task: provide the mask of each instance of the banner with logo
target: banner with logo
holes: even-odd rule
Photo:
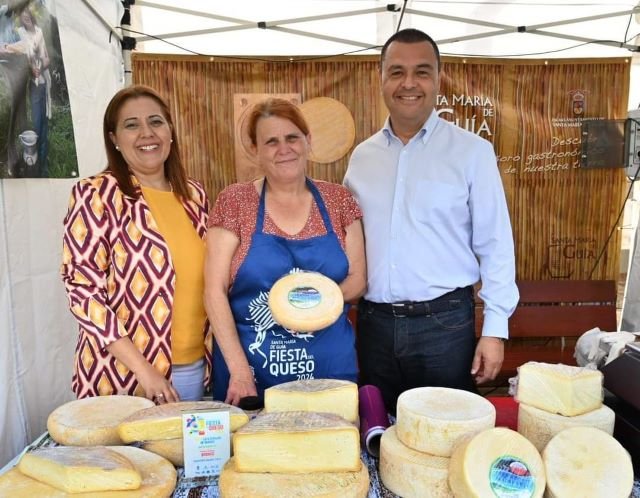
[[[0,0],[0,178],[60,178],[77,176],[78,169],[69,99],[53,0]]]
[[[618,217],[628,187],[623,166],[624,129],[622,120],[627,116],[630,59],[529,61],[481,60],[461,61],[445,61],[437,107],[440,116],[493,142],[506,192],[516,244],[518,279],[574,278],[615,279],[619,273],[620,234]],[[585,122],[594,128],[592,141],[602,146],[586,148],[588,157],[582,158],[583,140],[582,129]],[[606,135],[609,122],[619,135],[614,137]],[[604,159],[589,162],[591,154],[600,154]],[[593,163],[598,167],[582,167]]]
[[[445,57],[437,106],[440,116],[493,142],[505,188],[515,236],[518,279],[574,278],[617,279],[619,272],[620,232],[616,225],[627,185],[622,167],[582,168],[582,122],[598,123],[626,117],[631,59],[548,60],[461,59]],[[379,57],[337,57],[321,60],[261,59],[251,60],[226,60],[133,53],[134,80],[156,87],[174,105],[183,158],[191,175],[207,185],[212,199],[228,184],[260,171],[240,167],[246,159],[240,108],[233,104],[279,94],[296,95],[312,131],[312,147],[344,152],[329,162],[313,157],[306,171],[311,177],[341,183],[352,148],[379,130],[387,114],[380,92]],[[606,166],[607,151],[598,145],[602,140],[596,132],[592,151],[598,153],[602,166]],[[346,130],[355,127],[355,138],[348,143]],[[347,114],[338,112],[343,105]]]

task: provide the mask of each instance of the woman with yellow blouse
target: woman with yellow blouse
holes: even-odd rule
[[[64,238],[62,274],[72,312],[78,321],[80,331],[77,342],[72,387],[78,398],[97,395],[126,394],[144,396],[159,403],[200,399],[211,370],[210,337],[202,299],[203,287],[204,238],[206,231],[208,199],[201,185],[187,177],[180,159],[175,129],[166,103],[153,89],[142,86],[124,88],[114,96],[106,110],[103,129],[108,165],[102,173],[80,181],[73,187],[69,209],[64,221]]]

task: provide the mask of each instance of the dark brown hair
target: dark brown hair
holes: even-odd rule
[[[125,103],[132,99],[136,99],[144,97],[151,98],[160,106],[163,116],[167,121],[170,127],[172,141],[169,153],[164,165],[164,173],[175,194],[184,199],[190,199],[191,195],[188,187],[187,176],[181,161],[178,142],[175,129],[167,103],[156,91],[149,87],[141,85],[135,85],[121,89],[115,94],[109,103],[104,115],[103,126],[103,136],[108,162],[106,170],[112,173],[116,179],[120,188],[124,194],[131,197],[138,198],[140,193],[134,186],[131,180],[131,172],[122,154],[116,150],[115,145],[110,137],[110,133],[115,133],[117,126],[120,112]]]
[[[254,106],[248,120],[248,134],[252,144],[256,146],[256,133],[258,121],[262,118],[277,117],[289,120],[302,131],[305,136],[309,135],[310,131],[306,121],[298,107],[292,103],[284,99],[278,98],[270,98],[259,103]]]

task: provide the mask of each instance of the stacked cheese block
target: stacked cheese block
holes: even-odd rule
[[[230,428],[232,433],[249,421],[248,415],[242,410],[234,406],[214,401],[195,401],[193,402],[180,402],[154,406],[135,412],[120,422],[117,428],[117,434],[124,443],[141,442],[143,448],[166,458],[177,466],[184,466],[182,422],[182,414],[202,410],[230,410]]]
[[[357,419],[358,408],[357,385],[347,381],[320,379],[291,382],[267,389],[265,393],[265,410],[233,435],[233,456],[225,466],[219,480],[220,496],[239,498],[284,497],[363,498],[368,494],[369,478],[367,469],[360,460],[359,432],[354,423]]]
[[[533,443],[541,453],[551,438],[564,429],[572,427],[592,427],[603,430],[609,435],[613,434],[615,415],[613,411],[603,404],[603,377],[600,371],[559,364],[529,362],[519,367],[518,384],[516,397],[519,403],[518,416],[518,431]]]
[[[84,498],[166,498],[172,495],[176,482],[176,471],[172,464],[162,457],[138,448],[122,446],[100,447],[80,447],[63,446],[36,450],[24,455],[18,465],[0,477],[0,498],[56,498],[71,497]]]
[[[564,365],[529,362],[519,368],[517,396],[519,404],[518,431],[530,440],[542,452],[547,478],[547,490],[544,496],[550,498],[597,497],[626,498],[631,494],[633,483],[633,472],[631,458],[624,448],[612,437],[615,419],[615,413],[602,404],[603,396],[603,377],[600,371]]]
[[[454,496],[448,482],[449,476],[450,458],[455,446],[468,437],[494,427],[496,414],[494,406],[482,397],[465,391],[445,388],[425,387],[410,390],[402,393],[397,402],[397,424],[386,430],[381,439],[380,454],[380,474],[383,484],[391,491],[405,498],[441,498]]]

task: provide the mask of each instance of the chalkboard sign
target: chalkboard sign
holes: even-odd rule
[[[581,166],[584,168],[621,168],[625,167],[625,124],[626,120],[622,119],[616,120],[585,120],[582,122],[581,153]]]

